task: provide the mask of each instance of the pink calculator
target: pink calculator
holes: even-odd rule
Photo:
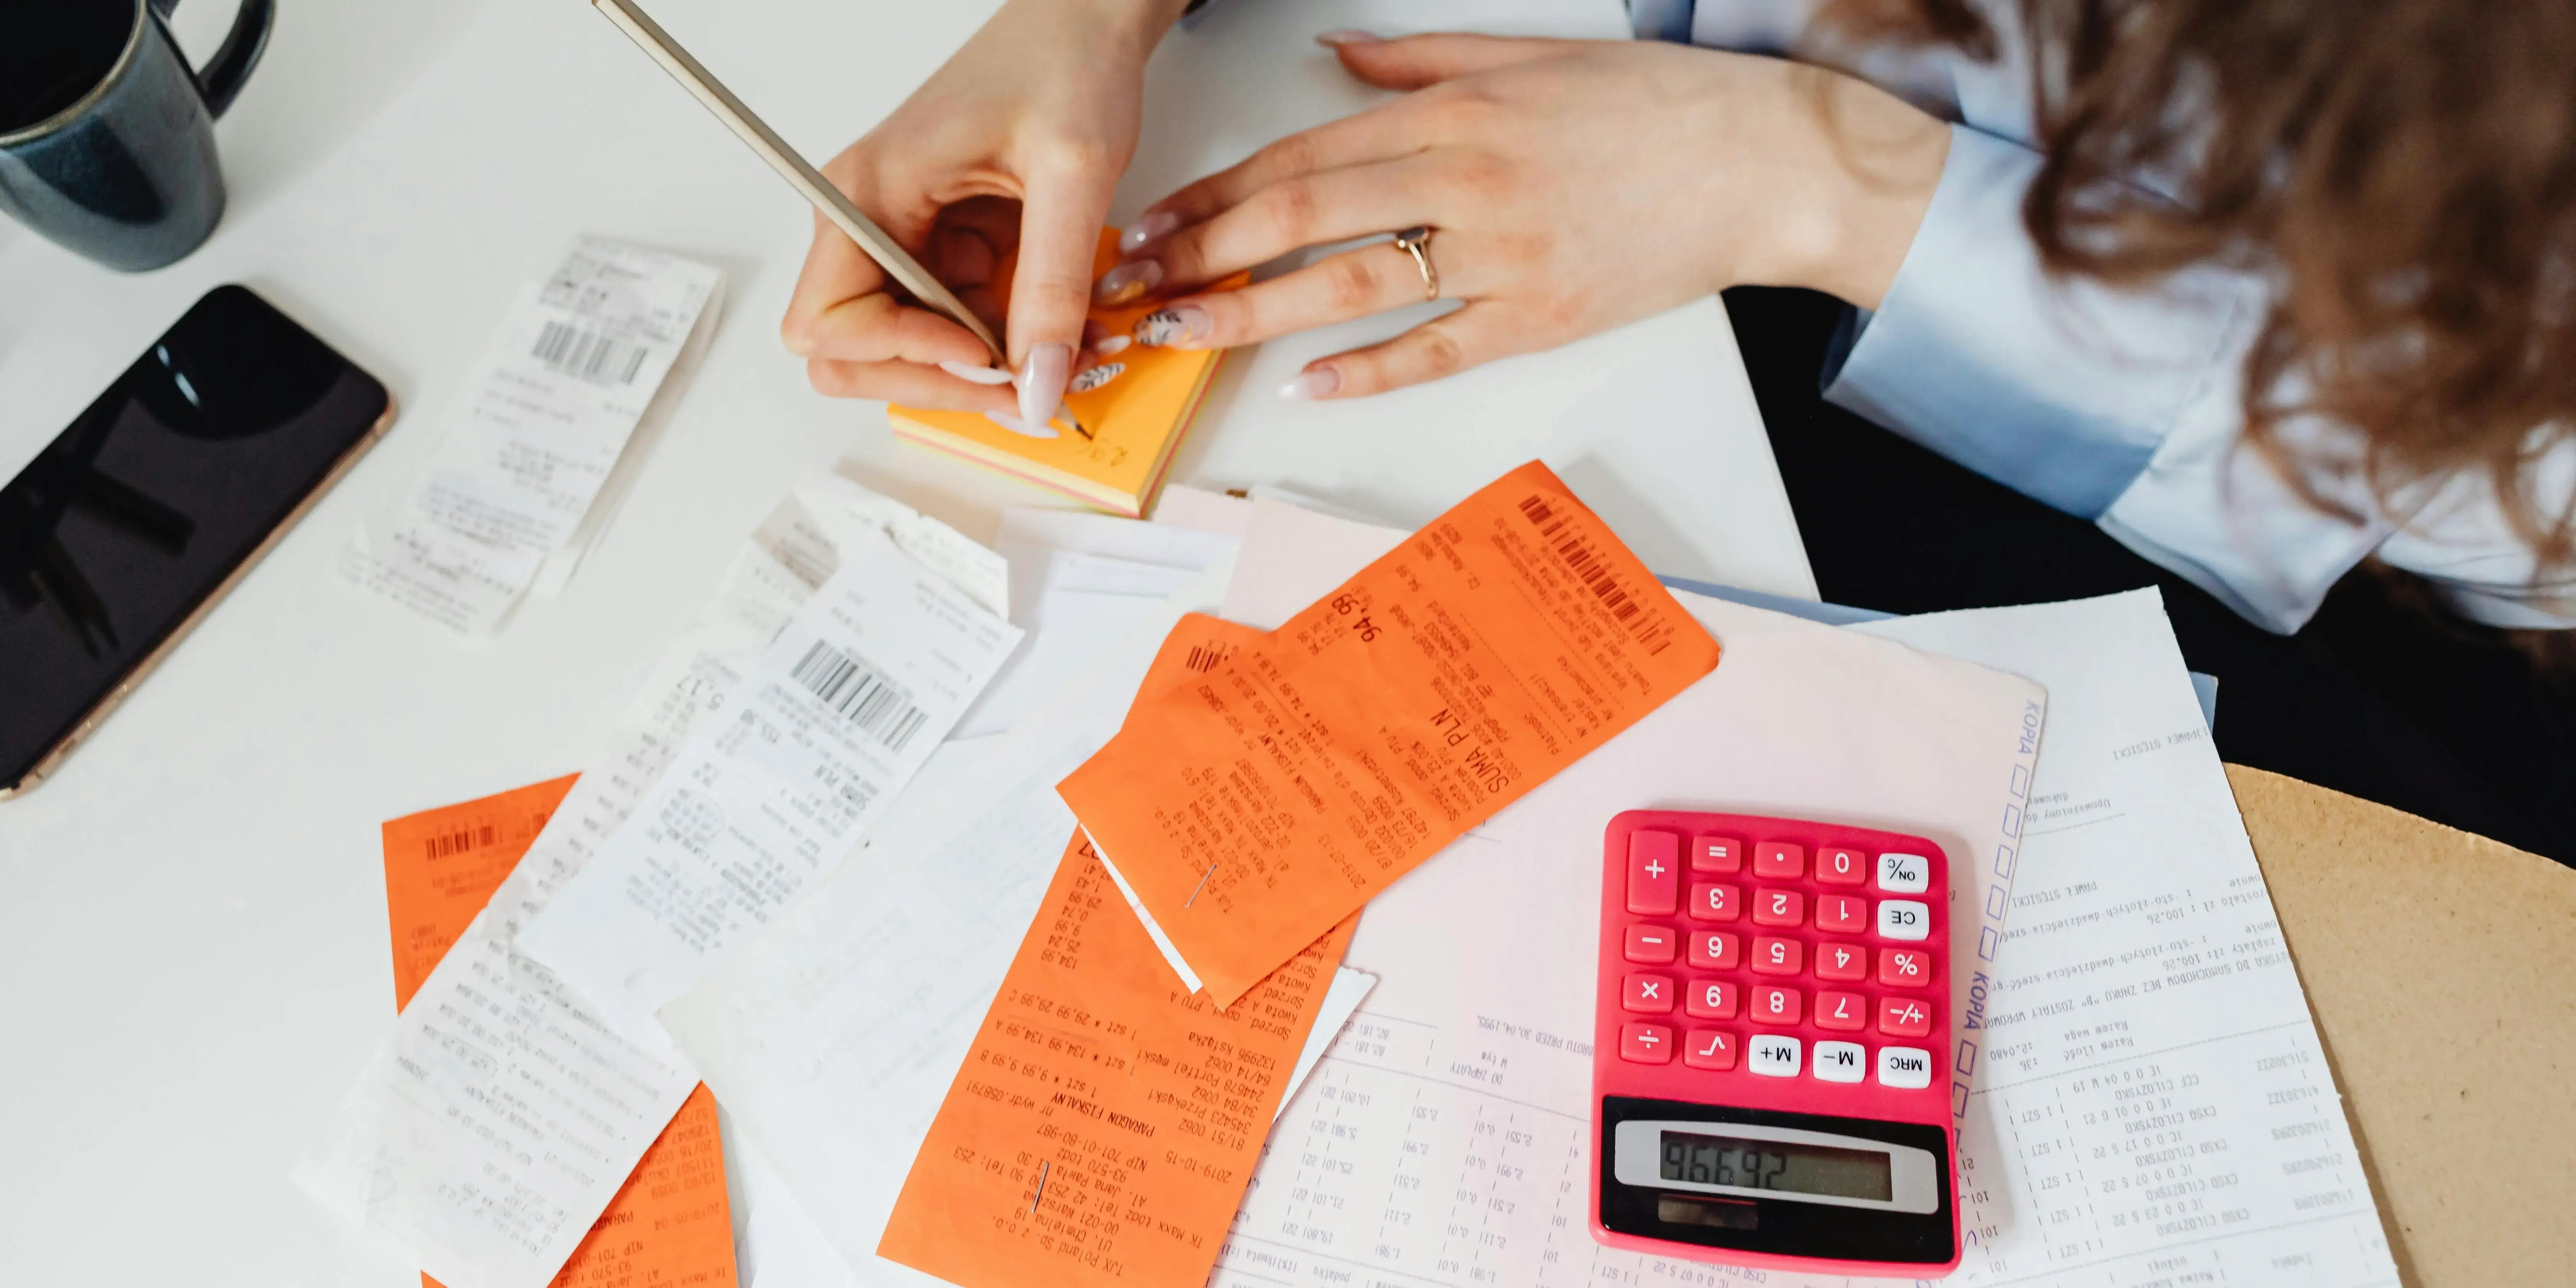
[[[1925,838],[1814,821],[1696,812],[1628,811],[1606,828],[1593,1084],[1595,1115],[1592,1234],[1603,1245],[1695,1260],[1819,1273],[1926,1278],[1948,1274],[1961,1260],[1947,1063],[1951,1009],[1946,854]]]

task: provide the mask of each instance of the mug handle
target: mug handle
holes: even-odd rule
[[[232,28],[208,64],[195,72],[199,92],[210,115],[219,118],[230,107],[263,54],[273,26],[274,0],[242,0]],[[148,0],[153,10],[165,21],[180,0]]]

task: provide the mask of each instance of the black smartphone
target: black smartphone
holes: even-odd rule
[[[209,292],[0,492],[0,800],[28,790],[55,768],[391,424],[395,405],[382,384],[244,287],[229,284]]]

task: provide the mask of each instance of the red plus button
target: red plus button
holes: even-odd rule
[[[1669,916],[1677,911],[1681,884],[1680,837],[1673,833],[1641,830],[1632,833],[1629,842],[1629,859],[1626,907],[1629,912],[1642,915]]]

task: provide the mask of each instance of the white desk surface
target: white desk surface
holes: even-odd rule
[[[817,398],[774,331],[809,235],[806,212],[766,171],[579,0],[331,0],[284,4],[268,59],[220,131],[234,203],[214,242],[175,268],[132,278],[98,270],[0,220],[0,475],[13,473],[206,288],[245,281],[386,380],[407,413],[395,430],[53,780],[0,814],[0,1283],[402,1284],[415,1282],[402,1259],[343,1235],[291,1189],[285,1174],[378,1039],[391,999],[377,826],[383,819],[575,770],[649,658],[690,619],[741,538],[797,478],[846,458],[873,484],[982,537],[1005,505],[1060,501],[889,439],[878,407]],[[1288,407],[1268,392],[1295,366],[1348,336],[1293,337],[1232,364],[1174,474],[1211,487],[1274,482],[1404,523],[1419,522],[1511,464],[1544,453],[1659,570],[1812,598],[1813,583],[1722,312],[1714,300],[1618,334],[1374,402]],[[331,561],[360,518],[408,492],[462,380],[519,288],[584,231],[619,236],[720,262],[732,289],[715,347],[611,527],[561,600],[528,602],[494,644],[473,648],[336,580]],[[1343,25],[1608,35],[1623,26],[1617,0],[1237,1],[1166,44],[1154,69],[1146,140],[1117,215],[1285,131],[1369,102],[1305,36]],[[893,106],[989,12],[991,0],[658,0],[656,15],[812,157],[827,157]],[[231,14],[220,0],[192,0],[180,11],[182,40],[202,56]]]

